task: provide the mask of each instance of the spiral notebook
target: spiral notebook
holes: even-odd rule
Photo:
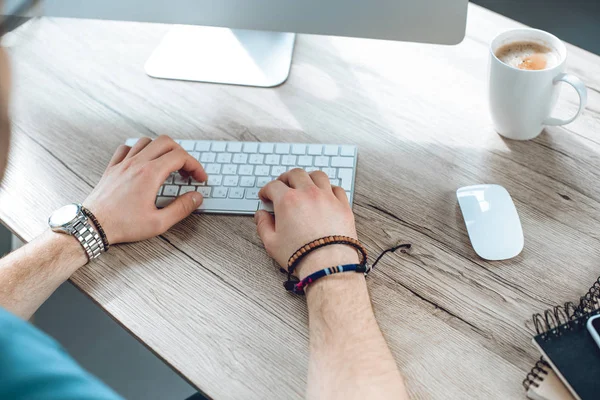
[[[533,339],[533,343],[540,351],[543,357],[542,364],[538,363],[531,371],[524,382],[529,394],[529,388],[533,393],[538,386],[532,384],[546,382],[551,373],[556,375],[576,400],[600,400],[600,349],[586,329],[586,322],[592,316],[600,313],[600,277],[585,296],[581,298],[579,304],[567,303],[563,306],[557,306],[540,314],[534,314],[533,319],[537,334]],[[536,381],[535,377],[544,378]],[[534,382],[528,386],[529,381]]]
[[[523,383],[527,392],[526,393],[527,397],[532,400],[575,400],[558,376],[552,369],[552,368],[542,357],[536,364],[526,378]]]

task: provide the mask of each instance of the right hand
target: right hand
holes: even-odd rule
[[[332,235],[341,235],[357,238],[354,217],[345,192],[341,187],[332,186],[326,174],[320,171],[308,173],[301,169],[294,169],[283,174],[276,180],[269,183],[260,190],[259,195],[262,201],[273,202],[275,217],[265,211],[258,211],[255,216],[259,237],[263,242],[268,253],[279,265],[286,269],[289,257],[301,246],[321,237]],[[352,247],[344,245],[332,245],[313,251],[303,259],[294,272],[300,279],[318,270],[337,265],[358,262],[358,254]]]

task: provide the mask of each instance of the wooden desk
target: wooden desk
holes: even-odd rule
[[[46,20],[22,34],[21,42],[11,50],[15,69],[14,136],[10,166],[0,196],[0,218],[22,239],[29,240],[45,229],[47,216],[56,208],[71,201],[81,201],[99,179],[114,149],[131,136],[169,134],[177,138],[313,142],[347,142],[359,145],[355,210],[359,235],[372,255],[400,241],[414,244],[412,255],[389,255],[368,280],[376,316],[415,398],[523,398],[522,379],[539,355],[530,342],[532,334],[531,314],[563,301],[578,299],[600,272],[600,58],[570,45],[570,69],[589,85],[589,108],[579,120],[564,128],[552,128],[532,142],[505,141],[491,129],[486,96],[487,45],[494,35],[519,24],[476,6],[470,6],[468,34],[462,45],[451,47],[299,35],[290,81],[274,90],[157,80],[145,76],[142,66],[169,27],[134,23]],[[264,252],[251,217],[192,216],[161,237],[138,244],[120,246],[74,275],[72,281],[129,331],[210,397],[221,399],[302,399],[308,358],[307,312],[304,299],[283,292],[282,276]],[[473,254],[454,194],[459,186],[486,182],[500,183],[512,193],[524,227],[526,246],[520,257],[504,262],[485,262]],[[566,89],[559,108],[563,114],[575,109],[575,95]]]

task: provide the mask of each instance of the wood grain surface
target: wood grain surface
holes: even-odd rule
[[[169,27],[165,25],[56,19],[43,19],[20,31],[11,52],[15,76],[14,135],[8,172],[0,193],[0,219],[26,242],[45,229],[48,214],[68,202],[82,201],[98,181],[114,149],[129,137],[169,134],[176,138],[339,143],[358,144],[359,159],[354,208],[360,238],[372,255],[401,241],[414,244],[411,255],[392,254],[383,260],[368,282],[377,318],[415,399],[523,399],[522,380],[539,355],[532,345],[531,314],[558,303],[577,299],[600,273],[600,57],[569,45],[569,71],[579,76],[589,88],[589,107],[577,121],[565,127],[549,128],[533,142],[505,141],[493,131],[487,107],[486,82],[489,42],[497,33],[521,25],[471,4],[465,41],[455,47],[304,35],[298,37],[290,79],[281,87],[266,89],[159,80],[146,77],[142,67]],[[73,282],[141,341],[208,396],[217,399],[302,399],[308,359],[307,311],[304,299],[283,292],[282,276],[264,252],[251,217],[193,215],[159,238],[118,247],[72,276]],[[477,257],[470,246],[454,193],[459,186],[494,182],[507,188],[516,203],[525,234],[525,250],[516,259],[489,263]],[[565,87],[556,114],[565,116],[576,109],[577,95]]]

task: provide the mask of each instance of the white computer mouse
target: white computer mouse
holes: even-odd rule
[[[484,184],[464,187],[457,190],[457,197],[471,243],[476,253],[485,260],[503,260],[517,256],[522,251],[524,244],[524,238],[519,216],[511,197],[507,190],[503,186],[492,184]]]

